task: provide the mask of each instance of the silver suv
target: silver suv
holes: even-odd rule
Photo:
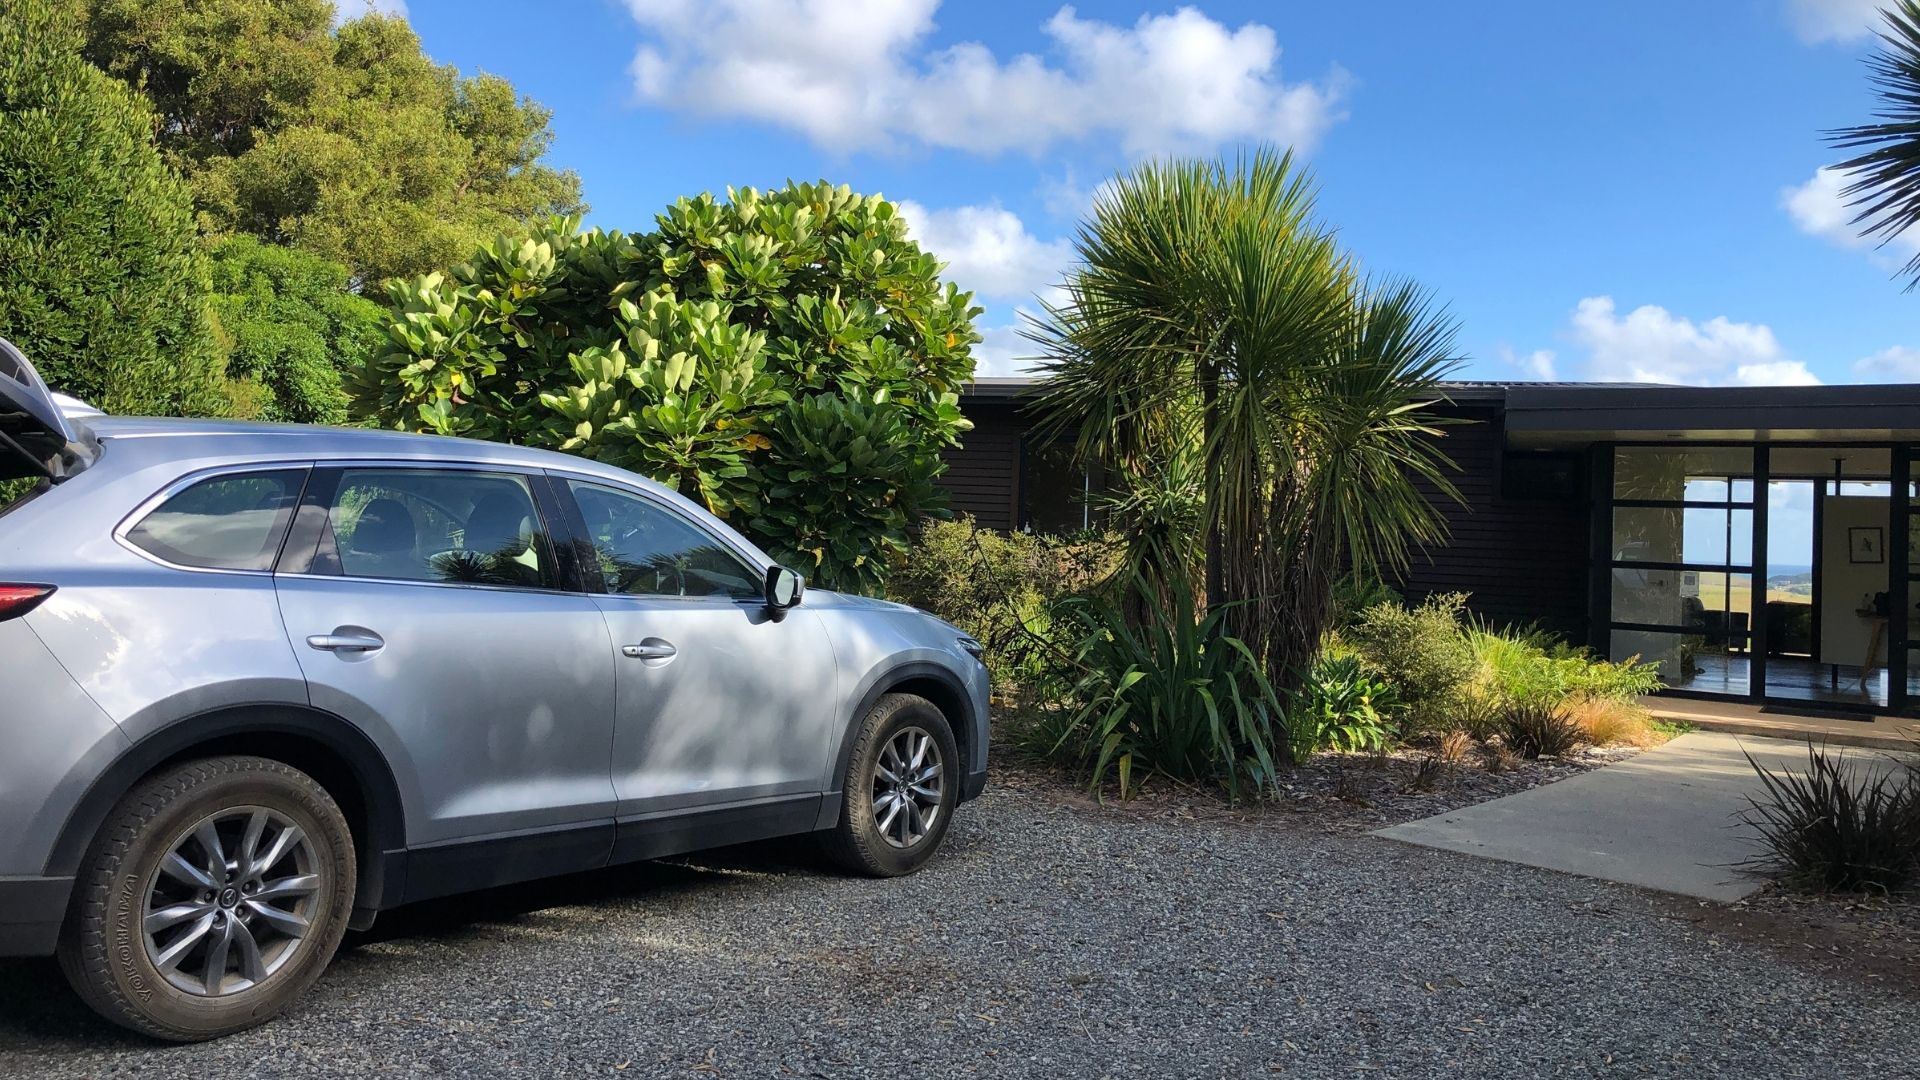
[[[641,477],[573,457],[496,444],[374,431],[82,415],[56,398],[14,347],[0,342],[0,477],[39,477],[36,491],[0,510],[0,955],[56,954],[75,989],[106,1017],[161,1039],[196,1040],[239,1030],[272,1016],[322,974],[344,932],[399,904],[518,881],[768,837],[812,833],[843,867],[882,877],[913,872],[938,849],[957,805],[985,787],[989,684],[978,644],[950,625],[903,605],[812,589],[695,504]]]

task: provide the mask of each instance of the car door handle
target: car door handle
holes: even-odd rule
[[[659,638],[648,638],[637,644],[630,644],[622,647],[621,652],[625,657],[644,660],[669,660],[677,654],[677,649],[672,643]]]
[[[377,634],[367,630],[352,630],[342,627],[329,634],[310,635],[306,640],[309,646],[317,650],[340,652],[370,652],[384,648],[384,639]]]

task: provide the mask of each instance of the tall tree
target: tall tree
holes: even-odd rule
[[[348,267],[357,285],[370,293],[386,277],[414,275],[456,262],[489,237],[553,215],[583,210],[577,175],[541,163],[551,142],[550,113],[495,75],[461,76],[454,67],[432,63],[405,20],[373,14],[333,27],[334,7],[326,0],[88,0],[87,54],[98,66],[150,97],[156,109],[155,133],[165,154],[191,181],[202,228],[209,233],[241,232],[300,248]]]
[[[223,379],[209,323],[208,270],[197,244],[188,188],[163,162],[152,141],[153,118],[145,102],[82,58],[82,30],[69,5],[57,0],[11,0],[0,7],[0,332],[21,347],[54,387],[88,398],[109,411],[131,413],[211,413],[224,411]]]
[[[1900,0],[1882,13],[1886,24],[1878,31],[1881,47],[1868,61],[1869,80],[1880,100],[1875,122],[1831,131],[1830,143],[1837,150],[1860,152],[1836,166],[1852,178],[1841,194],[1856,212],[1853,222],[1863,236],[1886,244],[1920,224],[1920,1]],[[1920,254],[1913,255],[1899,272],[1909,279],[1909,290],[1920,284]]]
[[[217,334],[225,348],[235,416],[285,422],[340,424],[348,422],[348,396],[342,386],[343,373],[367,362],[385,340],[386,310],[349,289],[347,269],[310,254],[241,235],[219,239],[210,248]]]
[[[1292,683],[1303,675],[1329,618],[1331,588],[1344,559],[1363,571],[1404,561],[1410,544],[1439,538],[1443,522],[1413,485],[1417,476],[1448,492],[1435,421],[1423,409],[1451,364],[1452,325],[1412,286],[1369,287],[1314,215],[1312,188],[1285,155],[1263,151],[1231,161],[1175,161],[1146,163],[1112,183],[1077,237],[1078,268],[1067,283],[1068,300],[1032,328],[1048,376],[1037,404],[1043,433],[1074,436],[1079,452],[1114,463],[1118,475],[1179,480],[1197,474],[1203,509],[1198,519],[1209,605],[1233,604],[1223,628],[1262,653],[1274,678]],[[1162,575],[1183,573],[1179,562],[1148,569]]]

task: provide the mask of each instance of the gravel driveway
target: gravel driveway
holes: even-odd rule
[[[944,854],[917,877],[893,882],[840,879],[788,861],[792,849],[758,846],[682,864],[656,864],[460,899],[399,913],[341,955],[316,990],[277,1023],[209,1045],[164,1048],[122,1035],[83,1011],[48,962],[0,965],[0,1075],[13,1076],[472,1075],[1135,1077],[1604,1074],[1770,1076],[1920,1076],[1920,988],[1843,979],[1780,951],[1722,936],[1687,917],[1690,904],[1551,872],[1416,848],[1283,816],[1257,825],[1088,808],[1038,785],[994,791],[962,811]]]

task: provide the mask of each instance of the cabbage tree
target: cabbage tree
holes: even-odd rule
[[[1232,604],[1222,628],[1260,652],[1277,683],[1297,686],[1330,618],[1332,585],[1343,567],[1367,573],[1401,567],[1413,546],[1443,538],[1444,520],[1419,485],[1451,494],[1437,417],[1428,410],[1453,360],[1453,325],[1415,285],[1366,281],[1315,213],[1312,187],[1287,155],[1264,150],[1232,160],[1145,163],[1111,183],[1076,239],[1079,266],[1066,284],[1067,299],[1030,328],[1048,378],[1037,406],[1045,433],[1072,438],[1081,453],[1108,461],[1119,475],[1200,477],[1199,553],[1209,607]],[[1163,575],[1184,573],[1183,564],[1147,568]]]

